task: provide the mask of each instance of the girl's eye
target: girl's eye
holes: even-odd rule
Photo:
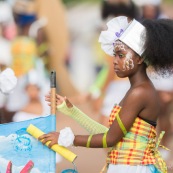
[[[115,56],[118,54],[114,53],[112,54]]]
[[[119,57],[122,58],[126,55],[123,54],[119,54]]]

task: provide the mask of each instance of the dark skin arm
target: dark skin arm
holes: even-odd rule
[[[145,103],[146,101],[144,95],[145,95],[144,90],[140,87],[138,87],[128,92],[125,98],[121,104],[122,108],[119,115],[127,131],[129,131],[129,130],[133,124],[135,119],[144,108],[145,110]],[[108,131],[107,138],[106,136],[107,146],[111,147],[121,140],[124,135],[118,124],[117,120],[115,120]],[[42,141],[43,145],[44,144],[49,141],[51,141],[51,142],[48,147],[51,148],[55,143],[56,145],[58,140],[59,134],[59,132],[50,132],[52,133],[45,134],[39,137],[38,139]],[[103,146],[102,139],[104,134],[97,134],[92,137],[90,145],[91,148],[102,148]],[[74,145],[77,146],[81,146],[86,147],[86,145],[89,135],[75,135]],[[68,107],[70,107],[73,105],[66,98],[61,96],[57,94],[56,97],[56,102],[58,106],[60,104],[65,100]],[[46,97],[46,101],[48,101],[50,106],[50,97],[48,94]]]

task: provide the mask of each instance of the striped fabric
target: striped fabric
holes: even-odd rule
[[[161,172],[166,173],[167,171],[166,165],[161,156],[158,150],[158,147],[160,142],[159,140],[159,144],[156,139],[156,128],[143,120],[141,118],[137,117],[133,125],[127,134],[123,137],[121,141],[108,152],[107,163],[116,164],[137,165],[150,165],[152,164],[156,166]],[[112,111],[110,116],[109,123],[111,125],[115,119],[117,114],[120,112],[121,108],[119,105],[115,105]],[[163,133],[159,139],[161,140]]]

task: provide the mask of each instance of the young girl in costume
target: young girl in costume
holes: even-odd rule
[[[44,144],[48,141],[52,141],[49,145],[50,149],[55,143],[67,147],[71,145],[94,148],[110,148],[106,161],[107,173],[167,173],[167,167],[158,150],[164,131],[157,137],[156,132],[156,128],[158,116],[160,112],[160,105],[157,93],[152,83],[146,74],[146,70],[149,65],[161,75],[167,75],[172,72],[173,60],[173,21],[166,19],[161,19],[156,21],[148,20],[143,21],[142,24],[135,20],[136,19],[129,21],[127,17],[120,16],[115,18],[114,18],[107,23],[108,29],[102,32],[100,36],[99,41],[103,50],[114,58],[114,70],[118,77],[128,77],[131,85],[125,96],[118,105],[116,103],[110,115],[109,121],[110,125],[109,129],[91,119],[77,108],[70,103],[68,99],[57,94],[56,97],[57,109],[63,113],[70,116],[83,126],[86,130],[90,132],[90,135],[74,135],[69,127],[57,132],[53,132],[40,136],[39,139]],[[50,95],[46,95],[46,101],[50,102]]]
[[[95,105],[99,108],[100,119],[100,123],[108,127],[109,126],[108,122],[110,113],[115,103],[119,104],[122,99],[123,98],[130,87],[130,83],[127,77],[125,78],[121,78],[116,75],[113,68],[113,58],[110,58],[110,55],[106,54],[103,55],[107,69],[107,74],[103,77],[103,75],[99,77],[106,78],[104,79],[106,79],[102,86],[98,87],[98,88],[100,92],[99,98],[97,98],[93,101]],[[136,18],[134,19],[138,19],[140,15],[138,7],[136,6],[132,0],[123,0],[125,1],[117,0],[108,0],[106,1],[102,1],[101,15],[104,23],[109,20],[113,18],[121,15],[126,16],[131,19]],[[101,101],[99,105],[97,104]]]

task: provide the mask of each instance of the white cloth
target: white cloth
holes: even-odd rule
[[[16,113],[15,113],[12,120],[15,122],[18,122],[27,120],[37,118],[41,116],[39,115],[34,114],[21,111],[20,111]]]
[[[1,37],[0,38],[0,64],[7,65],[5,66],[10,66],[12,61],[11,47],[11,43],[7,40]]]
[[[12,92],[16,86],[17,82],[17,79],[15,75],[14,74],[13,70],[9,68],[5,69],[2,73],[1,71],[0,78],[0,91],[5,94],[8,94]]]
[[[13,17],[12,9],[9,3],[5,1],[0,1],[0,22],[5,23],[6,23],[10,22],[14,20]]]
[[[123,98],[130,87],[130,85],[129,80],[114,80],[116,81],[112,81],[109,85],[106,91],[105,97],[103,101],[103,105],[101,109],[101,113],[103,116],[107,116],[107,117],[109,116],[114,105],[115,104],[119,104],[120,102]]]
[[[141,56],[143,53],[145,49],[144,47],[146,35],[146,30],[144,26],[140,23],[134,19],[129,23],[128,22],[128,18],[125,16],[118,16],[120,17],[116,17],[110,20],[107,24],[108,29],[106,31],[102,31],[99,38],[99,42],[101,43],[101,47],[105,53],[111,56],[114,56],[114,52],[116,41],[119,40],[126,44],[128,46],[138,54]]]
[[[8,96],[3,94],[4,93],[0,93],[0,108],[3,108],[4,107]]]
[[[127,17],[121,16],[118,17],[114,18],[109,21],[108,21],[107,25],[107,29],[106,31],[102,31],[99,37],[99,42],[101,43],[101,47],[103,51],[107,54],[111,56],[114,56],[114,50],[113,52],[115,45],[114,45],[115,43],[121,36],[128,27],[129,25]]]
[[[149,166],[141,165],[143,166],[139,165],[135,166],[127,165],[117,165],[109,164],[108,170],[107,173],[152,173],[150,168]]]
[[[169,76],[171,77],[163,78],[164,77],[152,78],[153,77],[150,78],[152,82],[156,89],[160,91],[164,91],[173,92],[173,76]]]
[[[58,140],[58,144],[61,146],[68,147],[73,145],[73,142],[75,138],[74,134],[71,129],[70,127],[67,127],[61,130],[60,131],[59,137]]]

